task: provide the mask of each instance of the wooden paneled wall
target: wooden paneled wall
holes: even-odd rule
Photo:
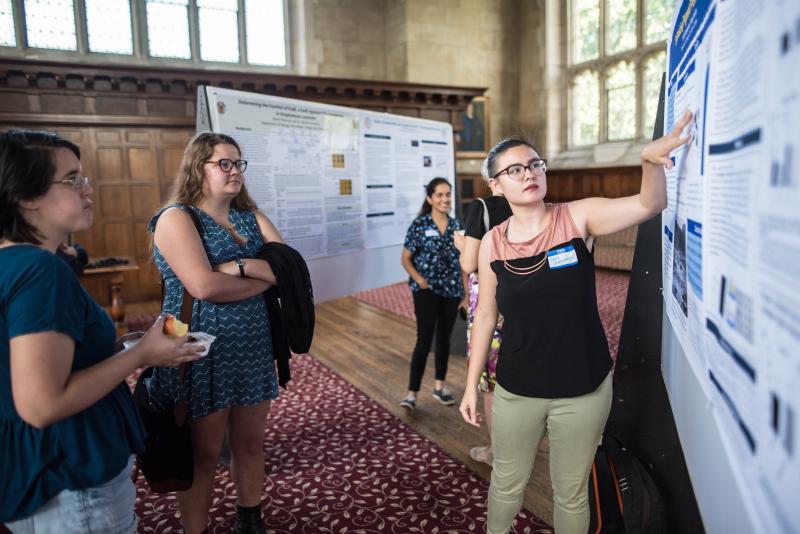
[[[460,116],[471,99],[484,93],[485,89],[293,76],[149,68],[103,67],[50,62],[0,60],[0,129],[19,127],[56,131],[80,146],[85,173],[93,180],[95,209],[93,228],[72,238],[84,245],[92,256],[129,256],[135,258],[140,271],[125,274],[124,298],[129,302],[160,298],[160,285],[155,268],[151,261],[150,236],[146,230],[150,218],[167,199],[187,141],[194,134],[196,93],[199,85],[210,85],[450,122],[456,131],[461,130]],[[90,282],[90,291],[101,304],[108,304],[107,288],[104,281]]]
[[[551,202],[565,202],[590,197],[604,197],[615,198],[633,195],[639,192],[641,184],[641,166],[622,167],[591,169],[560,170],[556,169],[547,171],[547,199]]]

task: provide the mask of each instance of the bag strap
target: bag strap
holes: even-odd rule
[[[476,198],[481,204],[483,208],[483,214],[484,232],[488,232],[490,228],[489,223],[490,225],[489,219],[488,208],[486,204],[484,199],[480,197]]]
[[[184,286],[181,308],[181,321],[187,324],[191,331],[193,300],[192,296]],[[188,413],[188,406],[186,402],[177,402],[174,408],[174,415],[176,422],[181,426],[184,422]],[[189,214],[198,233],[202,237],[202,224],[194,210],[190,206],[182,205],[187,207],[185,211]],[[186,364],[181,364],[178,366],[179,382],[181,385],[187,380],[191,370],[191,366]],[[162,277],[162,307],[164,302],[165,290],[166,292],[164,280]]]

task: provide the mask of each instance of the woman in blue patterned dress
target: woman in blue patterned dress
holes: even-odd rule
[[[402,407],[412,410],[416,408],[417,397],[434,334],[436,330],[435,361],[435,386],[432,396],[444,405],[452,405],[456,400],[444,387],[449,355],[449,341],[459,307],[467,308],[468,304],[465,297],[466,277],[462,273],[459,263],[459,253],[454,244],[453,233],[462,229],[461,221],[448,216],[451,205],[451,185],[443,178],[435,178],[426,185],[426,197],[419,215],[411,224],[407,232],[401,258],[402,265],[409,275],[409,284],[412,291],[417,327],[417,339],[411,361],[408,395],[400,402]]]
[[[188,378],[180,385],[176,369],[159,368],[148,385],[152,396],[167,407],[182,399],[188,403],[194,451],[194,480],[192,488],[178,494],[182,523],[187,534],[201,533],[207,529],[215,468],[227,430],[232,456],[232,474],[238,495],[236,533],[264,532],[260,506],[264,474],[263,439],[270,401],[278,396],[278,386],[271,346],[270,326],[262,293],[276,281],[268,262],[253,258],[266,241],[281,241],[281,237],[271,222],[259,211],[245,189],[243,173],[247,165],[235,140],[227,135],[205,132],[195,136],[186,148],[171,201],[154,216],[148,229],[154,233],[154,256],[165,285],[164,311],[180,316],[184,287],[194,298],[190,329],[208,333],[217,337],[208,355],[192,365]],[[187,210],[194,211],[201,224],[201,233],[196,228]]]

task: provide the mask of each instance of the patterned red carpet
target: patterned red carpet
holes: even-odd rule
[[[292,359],[293,387],[273,403],[265,441],[267,477],[263,507],[270,532],[279,533],[438,533],[471,533],[484,531],[487,483],[425,438],[417,433],[308,354]],[[628,272],[597,270],[597,289],[600,312],[612,352],[616,353],[629,278]],[[139,532],[158,533],[181,532],[177,502],[173,495],[152,494],[141,478],[137,482],[137,512],[140,518]],[[228,468],[218,467],[210,533],[231,532],[235,516],[235,493]],[[411,295],[407,285],[403,283],[354,294],[355,298],[410,319],[414,318]],[[518,517],[514,533],[551,533],[553,529],[525,510]],[[152,321],[151,317],[129,318],[131,329],[143,329]]]
[[[628,272],[605,269],[596,269],[596,287],[599,311],[606,333],[611,354],[615,359],[619,340],[620,331],[628,289],[629,276]],[[356,293],[352,296],[357,299],[396,314],[413,320],[415,317],[411,292],[406,282],[371,290]]]
[[[265,441],[267,479],[263,507],[270,533],[322,533],[476,533],[484,531],[487,483],[426,438],[417,433],[309,355],[300,355],[292,359],[293,387],[273,403]],[[141,477],[137,482],[138,493],[137,512],[140,518],[139,532],[156,533],[181,532],[175,496],[151,494]],[[218,467],[210,533],[231,533],[235,515],[235,493],[228,468]],[[518,517],[514,532],[552,534],[552,529],[525,510]]]

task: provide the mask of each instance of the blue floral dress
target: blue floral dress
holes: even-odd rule
[[[278,397],[278,383],[273,359],[270,327],[263,295],[259,294],[239,301],[219,303],[195,299],[192,308],[191,331],[209,333],[217,338],[206,356],[192,363],[188,379],[180,386],[176,367],[158,367],[147,384],[153,402],[163,408],[168,408],[181,399],[188,402],[190,418],[194,420],[230,406],[251,405]],[[255,215],[252,211],[230,210],[229,221],[246,241],[242,246],[234,240],[230,233],[198,207],[176,206],[182,210],[192,209],[199,218],[202,228],[201,236],[210,264],[216,265],[240,258],[254,258],[264,243]],[[154,247],[155,262],[165,283],[163,312],[180,316],[184,286],[172,270],[158,249]],[[148,230],[153,232],[163,209],[151,219]]]

